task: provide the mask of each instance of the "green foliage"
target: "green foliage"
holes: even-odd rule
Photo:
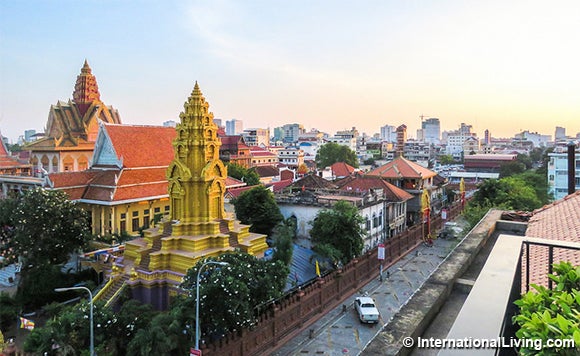
[[[54,289],[65,285],[65,277],[58,266],[50,265],[42,267],[29,269],[26,274],[22,274],[20,283],[16,294],[16,298],[23,307],[27,310],[34,310],[54,300],[55,294]]]
[[[445,155],[440,155],[439,158],[440,164],[445,165],[456,163],[452,155],[448,154],[443,154]]]
[[[22,270],[54,264],[59,264],[67,262],[71,253],[86,245],[90,237],[90,231],[88,213],[67,198],[66,194],[60,191],[52,191],[36,188],[25,192],[18,200],[11,219],[14,224],[14,252],[26,260]]]
[[[185,345],[187,345],[188,341],[182,331],[183,327],[175,320],[174,316],[169,313],[160,313],[155,316],[147,326],[139,329],[136,333],[133,339],[129,342],[127,350],[127,355],[145,356],[160,355],[166,355],[171,354],[176,355],[185,354]]]
[[[90,311],[90,303],[84,298],[79,304],[66,306],[57,317],[48,320],[44,327],[36,327],[25,341],[24,348],[25,352],[34,352],[40,354],[47,353],[52,354],[52,346],[55,344],[60,346],[59,350],[59,354],[78,354],[83,350],[88,350],[90,342],[90,325],[89,321]],[[112,354],[104,351],[108,342],[113,338],[118,336],[118,320],[114,312],[109,308],[105,308],[103,303],[98,302],[94,304],[94,332],[95,346],[96,350],[101,350],[96,354]]]
[[[512,161],[514,162],[503,163],[500,167],[500,178],[510,177],[511,176],[525,172],[526,168],[525,164],[522,163],[518,161]]]
[[[289,269],[282,261],[266,261],[245,253],[233,253],[219,256],[216,261],[228,262],[228,266],[221,266],[213,264],[206,265],[201,272],[199,289],[200,301],[200,325],[201,332],[208,336],[215,336],[220,337],[229,331],[238,330],[255,325],[256,321],[255,308],[264,303],[281,296],[285,287]],[[192,308],[195,303],[197,273],[205,260],[188,270],[181,287],[189,291],[188,298],[180,304],[181,308]]]
[[[260,178],[258,174],[252,169],[248,169],[237,164],[233,163],[227,163],[228,174],[229,176],[243,181],[249,186],[257,185],[260,184]]]
[[[470,205],[489,208],[494,207],[509,210],[513,210],[532,211],[542,206],[542,203],[538,197],[534,188],[527,182],[523,179],[517,176],[513,176],[496,180],[486,180],[481,184],[471,200]]]
[[[357,157],[355,152],[346,146],[331,142],[328,142],[320,147],[315,158],[316,163],[318,167],[322,168],[330,166],[337,162],[343,162],[348,164],[353,167],[357,168],[359,166]]]
[[[368,165],[373,166],[375,163],[376,162],[374,158],[369,158],[363,161],[364,165]]]
[[[17,320],[19,307],[17,301],[4,292],[0,293],[0,330],[6,330]]]
[[[366,234],[362,226],[364,220],[360,215],[357,208],[351,204],[345,201],[339,201],[330,209],[326,209],[319,211],[312,224],[312,228],[310,234],[313,242],[317,245],[322,245],[326,244],[332,246],[336,251],[331,250],[327,247],[319,246],[318,251],[332,252],[333,256],[325,255],[325,257],[333,258],[340,261],[345,264],[362,253],[364,245],[363,239]]]
[[[251,225],[250,231],[263,234],[270,235],[275,226],[283,220],[283,217],[271,191],[263,186],[260,185],[242,193],[238,198],[233,200],[236,216],[242,223]]]
[[[275,260],[281,261],[284,265],[289,266],[292,260],[293,250],[293,237],[294,237],[296,228],[293,220],[286,220],[275,228],[273,237],[275,251],[273,257],[274,261]]]
[[[468,223],[467,230],[471,230],[485,215],[489,211],[490,207],[486,206],[481,206],[473,204],[468,204],[463,212],[463,216]]]
[[[37,325],[26,340],[23,348],[29,352],[55,354],[52,350],[53,343],[60,346],[58,354],[87,354],[90,343],[90,325],[89,321],[90,303],[84,298],[75,305],[66,305],[54,303],[47,305],[44,309],[49,318],[45,326],[41,327]],[[133,343],[133,347],[142,346],[137,339],[134,343],[137,333],[141,330],[148,330],[153,327],[152,319],[157,314],[149,304],[142,304],[132,299],[123,305],[119,311],[115,313],[109,308],[105,308],[102,302],[94,303],[94,329],[95,347],[97,354],[116,355],[129,355],[129,344]],[[165,333],[174,333],[170,342],[175,342],[179,336],[184,337],[181,326],[178,332],[166,326]],[[72,291],[65,293],[68,298],[73,298],[82,293]],[[142,342],[148,345],[155,342],[151,337]],[[182,344],[187,345],[187,340],[178,340]],[[155,328],[156,336],[159,337],[159,330]],[[180,353],[185,355],[185,348],[182,348]],[[164,351],[156,354],[166,354]],[[139,356],[140,353],[132,353]]]
[[[520,327],[516,334],[517,338],[541,340],[544,345],[549,340],[565,340],[574,339],[576,348],[556,348],[546,349],[534,347],[521,347],[518,353],[522,355],[546,355],[550,354],[565,355],[577,355],[580,351],[580,266],[573,267],[568,261],[553,265],[554,274],[549,275],[549,278],[555,282],[556,288],[552,290],[536,285],[532,285],[533,290],[523,295],[521,299],[514,302],[519,308],[519,314],[515,315],[512,321]]]

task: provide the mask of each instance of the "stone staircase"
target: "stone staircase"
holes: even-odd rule
[[[92,299],[97,300],[102,300],[106,302],[106,305],[111,305],[115,301],[119,294],[120,289],[122,289],[125,284],[125,282],[129,279],[129,275],[124,274],[119,277],[111,282],[107,283],[104,288],[105,290],[101,293],[99,293]]]
[[[229,246],[234,247],[234,248],[238,246],[238,242],[236,237],[232,234],[230,234],[230,231],[228,225],[228,221],[224,220],[220,220],[220,233],[224,234],[229,235]]]
[[[149,270],[150,254],[153,252],[160,251],[161,249],[162,243],[161,238],[155,239],[152,245],[152,248],[148,250],[144,256],[143,255],[139,264],[139,268],[143,270]]]

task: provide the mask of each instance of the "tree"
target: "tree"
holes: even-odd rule
[[[293,248],[293,238],[295,234],[295,229],[294,220],[288,219],[281,223],[275,228],[274,233],[274,242],[273,246],[275,250],[273,257],[274,260],[278,260],[282,262],[288,266],[292,262]]]
[[[284,219],[271,191],[263,186],[259,185],[249,190],[244,192],[237,198],[233,200],[236,216],[242,223],[251,225],[250,231],[268,235],[270,235],[274,227]]]
[[[448,154],[444,154],[444,155],[439,156],[439,160],[442,165],[444,165],[453,164],[455,161],[452,155]]]
[[[260,184],[260,178],[258,174],[252,169],[248,169],[244,167],[234,163],[228,163],[227,166],[228,171],[228,175],[232,177],[243,181],[249,186],[257,185]]]
[[[221,337],[231,331],[253,326],[257,321],[256,308],[265,303],[281,296],[285,287],[289,269],[280,261],[258,259],[251,255],[240,252],[220,255],[215,261],[227,262],[228,266],[220,266],[213,264],[206,264],[200,275],[199,293],[200,297],[200,310],[204,310],[200,317],[200,329],[206,336]],[[188,291],[188,297],[180,303],[181,310],[190,310],[195,306],[196,286],[198,270],[206,260],[201,260],[192,268],[188,270],[181,287]]]
[[[25,260],[23,270],[30,268],[40,268],[52,264],[61,264],[67,262],[71,253],[86,245],[90,237],[90,231],[88,214],[75,203],[69,200],[65,193],[58,191],[52,191],[36,188],[25,192],[18,200],[12,218],[14,225],[14,251]]]
[[[501,164],[499,173],[500,178],[504,178],[508,177],[525,172],[526,168],[525,164],[518,161],[511,161],[513,162],[509,162]]]
[[[494,207],[510,210],[510,209],[517,210],[532,211],[542,206],[542,203],[538,197],[533,187],[521,178],[516,176],[493,180],[488,180],[483,182],[475,193],[469,205],[491,208]]]
[[[365,232],[362,226],[364,220],[360,215],[356,207],[345,201],[339,201],[330,209],[324,209],[318,212],[312,224],[310,235],[315,244],[315,250],[328,257],[337,257],[341,262],[346,264],[355,257],[361,254],[364,246],[364,240]],[[332,256],[328,256],[329,252],[335,250]]]
[[[346,146],[331,142],[328,142],[320,147],[316,156],[315,159],[317,166],[322,168],[330,166],[337,162],[343,162],[348,164],[356,168],[359,166],[357,157],[355,152]]]

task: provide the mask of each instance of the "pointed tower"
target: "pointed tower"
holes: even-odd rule
[[[77,105],[81,117],[83,117],[88,109],[94,101],[100,102],[100,95],[97,84],[96,77],[92,73],[92,71],[88,64],[86,58],[84,64],[81,70],[81,74],[77,76],[77,78],[73,94],[73,100]]]
[[[184,106],[184,110],[180,115],[181,122],[176,126],[177,136],[173,143],[175,158],[168,168],[169,191],[171,211],[171,218],[174,222],[172,231],[175,236],[186,235],[213,234],[219,232],[219,220],[225,217],[224,203],[225,183],[227,176],[226,168],[219,158],[219,149],[221,142],[217,136],[218,128],[213,121],[213,115],[209,110],[209,106],[200,90],[199,86],[196,81],[194,89]]]
[[[217,135],[218,128],[213,121],[213,114],[209,111],[209,107],[196,81],[193,91],[184,105],[184,110],[180,115],[180,122],[176,127],[176,136],[173,142],[174,157],[167,169],[168,189],[170,204],[170,216],[151,228],[144,230],[144,236],[125,242],[123,263],[111,274],[110,280],[94,299],[114,298],[109,295],[115,296],[123,281],[131,287],[133,297],[144,302],[152,303],[158,310],[167,308],[169,296],[180,292],[179,286],[188,270],[200,260],[204,258],[234,251],[242,251],[261,258],[267,249],[266,235],[249,232],[250,226],[241,223],[233,217],[226,216],[224,205],[225,183],[227,176],[226,168],[219,158],[219,150],[221,142]]]

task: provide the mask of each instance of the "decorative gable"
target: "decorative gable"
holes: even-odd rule
[[[106,126],[100,123],[99,131],[95,145],[95,149],[93,155],[93,166],[115,166],[122,169],[122,161],[118,159],[114,146],[106,130]]]

